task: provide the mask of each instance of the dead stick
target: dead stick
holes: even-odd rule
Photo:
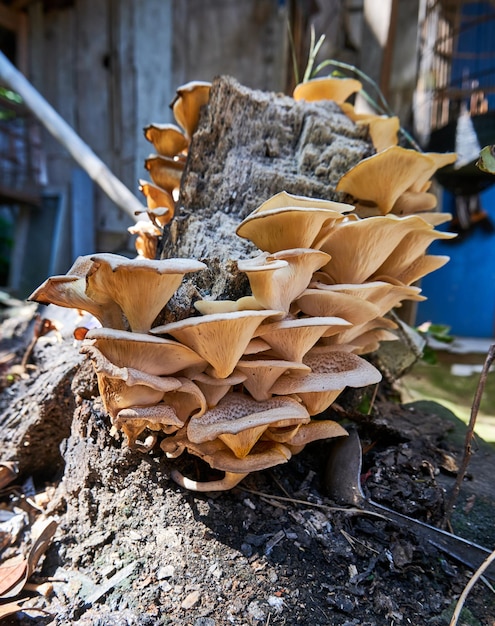
[[[474,432],[475,425],[485,385],[490,368],[495,358],[495,344],[490,346],[480,377],[475,394],[471,410],[470,418],[467,429],[465,439],[464,453],[461,465],[459,469],[453,489],[447,502],[444,517],[442,523],[443,529],[449,523],[455,503],[458,497],[467,469],[471,455],[471,444]]]

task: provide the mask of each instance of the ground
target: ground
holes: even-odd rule
[[[74,399],[68,435],[61,440],[62,460],[49,476],[46,471],[32,476],[37,491],[48,490],[47,513],[58,520],[58,531],[30,581],[53,583],[53,592],[45,598],[22,592],[31,604],[48,613],[21,613],[3,620],[4,624],[104,626],[171,624],[180,626],[271,625],[446,625],[472,571],[399,524],[335,503],[327,494],[325,470],[331,449],[329,440],[312,444],[284,465],[250,475],[231,492],[199,494],[184,491],[170,479],[170,470],[178,464],[192,475],[204,477],[205,469],[192,459],[167,460],[159,451],[145,454],[129,450],[109,435],[109,425],[90,369],[81,364],[67,382]],[[348,427],[357,427],[364,449],[361,479],[365,494],[389,507],[434,525],[439,523],[463,448],[462,424],[436,403],[403,405],[387,393],[378,398],[370,415],[342,408],[353,403],[344,396],[332,415]],[[495,492],[490,482],[495,466],[493,449],[479,442],[452,520],[455,531],[490,548],[495,542],[493,519]],[[3,391],[0,404],[3,411],[20,397],[26,403],[41,370],[49,368],[49,351],[63,351],[54,339],[38,346],[31,361],[38,368]],[[460,624],[491,626],[495,623],[494,593],[480,581],[468,597]],[[4,557],[22,549],[30,534],[27,527],[17,543],[4,551]],[[19,502],[19,491],[4,491],[3,508]],[[71,342],[65,349],[77,351]]]

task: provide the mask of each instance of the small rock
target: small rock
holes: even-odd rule
[[[181,608],[185,609],[189,609],[193,607],[199,602],[200,598],[200,590],[196,590],[188,594],[181,604]]]
[[[253,601],[248,605],[247,609],[249,616],[255,621],[264,621],[266,616],[265,612],[260,605],[259,601]]]

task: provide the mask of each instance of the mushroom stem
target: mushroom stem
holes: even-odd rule
[[[171,471],[171,478],[182,487],[189,490],[198,492],[221,491],[229,490],[241,482],[248,474],[246,473],[242,473],[225,472],[225,477],[222,479],[204,482],[200,482],[187,478],[180,472],[175,469]]]

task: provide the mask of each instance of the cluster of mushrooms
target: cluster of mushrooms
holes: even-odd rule
[[[339,181],[357,206],[376,211],[372,216],[360,215],[351,204],[303,197],[281,192],[267,200],[239,224],[235,234],[252,242],[260,251],[255,257],[237,260],[238,269],[247,275],[252,292],[236,301],[201,300],[193,303],[199,315],[157,326],[153,324],[188,272],[199,272],[207,266],[193,259],[153,259],[139,250],[135,260],[108,253],[79,257],[66,275],[48,278],[29,298],[35,301],[80,309],[91,313],[101,325],[88,331],[81,343],[81,352],[88,355],[96,371],[100,393],[114,433],[123,432],[129,446],[148,452],[158,445],[170,459],[186,451],[224,474],[220,479],[196,481],[173,469],[172,478],[182,486],[197,491],[218,491],[232,488],[250,473],[284,463],[311,441],[347,435],[345,428],[321,415],[346,387],[362,387],[379,383],[382,374],[362,356],[378,348],[381,341],[396,339],[394,322],[385,315],[406,300],[424,300],[415,281],[441,266],[449,259],[425,254],[432,241],[453,236],[433,229],[439,219],[427,209],[421,215],[401,215],[410,193],[427,197],[424,166],[404,189],[401,168],[379,169],[371,186],[372,196],[347,183],[349,172]],[[174,210],[173,197],[164,177],[159,184],[143,183],[151,222],[162,230],[160,219]],[[187,150],[187,140],[170,147],[164,137],[178,131],[152,132],[148,129],[166,163],[182,161],[178,154]],[[177,107],[176,115],[186,140],[194,131]],[[382,189],[383,171],[398,186],[388,197]],[[170,194],[165,207],[155,192]],[[391,146],[364,161],[370,161],[391,150]],[[197,123],[199,108],[193,112]]]

